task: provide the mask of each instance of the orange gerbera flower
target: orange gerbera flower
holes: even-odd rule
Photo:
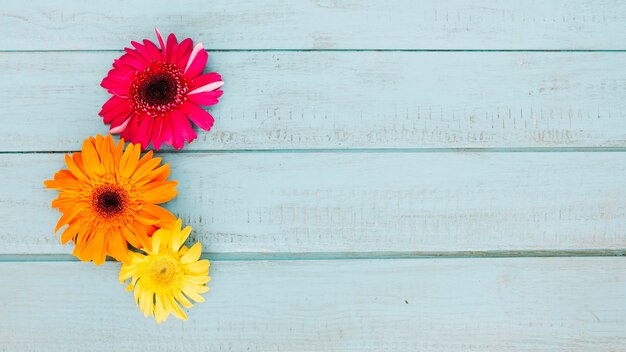
[[[52,207],[58,209],[63,214],[57,224],[55,232],[64,226],[68,225],[61,235],[61,242],[65,245],[71,238],[75,243],[74,255],[83,261],[92,261],[97,265],[102,264],[107,254],[121,261],[127,260],[127,243],[137,248],[150,247],[149,235],[162,226],[172,226],[177,219],[168,211],[157,205],[173,199],[177,194],[175,188],[177,181],[167,181],[170,172],[168,163],[161,166],[161,158],[152,158],[153,152],[148,152],[140,159],[141,146],[137,144],[129,144],[124,151],[123,139],[116,145],[110,135],[104,137],[100,135],[85,140],[81,151],[64,157],[69,170],[65,169],[56,173],[53,180],[44,181],[45,187],[59,190],[60,194],[52,203]]]

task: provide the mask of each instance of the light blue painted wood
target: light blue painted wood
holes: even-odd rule
[[[621,351],[626,344],[626,263],[623,258],[385,259],[428,254],[455,256],[593,255],[622,254],[626,247],[626,153],[625,115],[626,3],[617,0],[529,1],[458,0],[426,1],[281,0],[245,2],[191,0],[179,5],[164,1],[10,1],[0,6],[0,246],[0,351],[181,351],[198,350],[229,351]],[[201,136],[186,152],[162,155],[173,164],[173,177],[181,182],[179,198],[167,205],[195,229],[192,237],[225,261],[214,262],[208,300],[191,311],[189,322],[171,321],[161,327],[143,318],[117,280],[118,262],[99,266],[67,261],[70,247],[61,247],[51,230],[59,216],[48,204],[56,195],[41,184],[63,165],[62,154],[31,152],[75,150],[86,136],[107,131],[96,114],[107,95],[97,84],[128,41],[151,37],[153,26],[205,42],[211,53],[210,69],[224,73],[226,96],[212,111],[218,118],[214,130]],[[316,260],[259,260],[267,257]],[[563,50],[567,52],[528,52],[523,50]]]
[[[0,13],[0,48],[6,50],[119,49],[132,40],[146,37],[155,26],[203,41],[208,48],[231,49],[626,49],[626,3],[618,0],[591,1],[587,0],[455,0],[433,1],[395,0],[271,0],[236,2],[225,0],[193,0],[175,4],[166,0],[136,1],[112,0],[108,1],[54,2],[43,0],[25,1],[3,1]]]
[[[626,153],[591,153],[208,153],[167,154],[162,157],[172,165],[172,178],[179,181],[179,196],[166,206],[194,228],[191,238],[203,241],[206,251],[224,253],[248,253],[331,252],[394,252],[398,253],[508,250],[615,249],[626,248],[626,187]],[[4,195],[0,201],[0,217],[11,221],[0,222],[0,253],[68,253],[72,247],[62,247],[52,232],[60,214],[49,206],[57,192],[44,190],[42,182],[64,166],[62,154],[0,155],[0,184]],[[37,214],[37,221],[31,221],[33,214]]]
[[[624,327],[626,323],[626,260],[610,258],[533,258],[529,259],[483,259],[316,261],[270,261],[214,262],[211,267],[211,290],[206,295],[206,302],[191,308],[188,322],[169,320],[160,326],[143,316],[132,301],[132,294],[115,280],[120,264],[108,263],[101,267],[80,263],[0,263],[0,274],[4,282],[0,293],[0,344],[7,351],[194,351],[461,351],[621,351],[626,341]]]
[[[224,95],[220,104],[209,109],[218,120],[210,133],[199,131],[199,139],[184,150],[230,149],[429,148],[626,147],[626,90],[622,87],[626,79],[626,53],[386,53],[364,52],[318,53],[220,53],[210,54],[210,70],[220,71],[226,82]],[[0,94],[6,102],[0,106],[0,114],[7,117],[0,120],[0,151],[77,150],[86,136],[109,131],[96,114],[109,95],[98,85],[119,53],[54,53],[0,53]]]

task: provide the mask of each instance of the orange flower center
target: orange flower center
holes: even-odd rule
[[[126,209],[128,204],[128,195],[123,189],[113,186],[103,186],[94,190],[92,197],[92,208],[101,216],[108,219],[123,213]]]

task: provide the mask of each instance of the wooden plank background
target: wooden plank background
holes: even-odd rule
[[[160,325],[145,319],[132,304],[132,294],[114,279],[119,270],[119,263],[108,263],[101,267],[79,263],[5,263],[1,268],[5,283],[0,293],[2,311],[0,343],[24,351],[63,351],[111,350],[120,351],[351,351],[521,351],[619,351],[624,342],[623,327],[626,322],[626,284],[623,279],[626,261],[613,258],[531,258],[493,259],[447,259],[283,261],[216,261],[211,267],[213,278],[207,301],[191,309],[186,322],[172,320]]]
[[[179,196],[167,206],[194,228],[192,237],[201,240],[209,251],[218,253],[325,252],[440,252],[506,250],[577,250],[603,248],[615,250],[626,247],[626,189],[622,186],[626,175],[626,155],[618,152],[512,153],[421,153],[409,152],[257,153],[175,153],[163,155],[172,165],[172,178],[179,181]],[[64,166],[63,154],[0,154],[0,183],[13,185],[14,189],[7,189],[0,205],[14,212],[13,219],[21,224],[22,235],[16,237],[14,222],[0,222],[0,251],[7,253],[69,253],[72,247],[62,247],[52,231],[60,215],[48,208],[56,192],[42,191],[42,181]],[[29,221],[33,212],[40,215],[37,222]]]
[[[236,4],[228,0],[211,1],[210,5],[201,0],[189,0],[175,6],[168,0],[134,1],[114,0],[59,4],[44,0],[4,2],[0,15],[1,47],[10,50],[118,50],[132,40],[144,37],[153,24],[160,26],[162,31],[176,30],[180,35],[191,36],[206,43],[209,49],[245,50],[252,49],[333,49],[339,50],[388,49],[483,49],[500,50],[505,49],[582,50],[626,49],[626,39],[623,34],[626,27],[626,3],[619,0],[536,0],[523,1],[467,0],[417,1],[410,0],[368,1],[349,0],[253,1]]]
[[[226,82],[222,103],[209,109],[218,120],[212,133],[204,134],[189,146],[189,150],[415,148],[608,147],[626,147],[626,132],[621,128],[626,117],[626,54],[611,52],[548,52],[221,52],[210,53],[209,70],[219,70]],[[55,52],[0,52],[0,69],[6,79],[0,82],[0,92],[6,99],[0,110],[6,116],[29,116],[17,124],[13,118],[0,120],[0,149],[14,151],[76,150],[85,136],[109,131],[97,115],[108,93],[98,85],[120,52]],[[45,92],[33,99],[33,92]]]
[[[626,118],[626,3],[616,0],[531,1],[459,0],[427,1],[283,0],[233,1],[102,1],[64,2],[8,0],[0,4],[0,221],[0,351],[204,351],[622,351],[626,343]],[[215,127],[180,153],[167,149],[159,155],[172,164],[172,177],[180,182],[178,198],[166,205],[194,228],[191,240],[200,240],[212,264],[208,300],[190,310],[187,323],[171,319],[159,326],[142,315],[117,280],[118,262],[99,267],[75,261],[52,232],[59,215],[49,204],[56,194],[43,189],[43,181],[63,166],[63,152],[78,150],[84,137],[108,131],[96,114],[108,96],[98,84],[129,41],[154,37],[152,27],[205,42],[210,69],[222,73],[226,83],[220,104],[209,109],[216,118]]]

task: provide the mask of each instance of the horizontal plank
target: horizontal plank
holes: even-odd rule
[[[387,52],[325,53],[222,53],[211,54],[210,70],[221,71],[226,82],[225,93],[220,104],[210,108],[217,120],[212,132],[199,131],[199,138],[187,150],[259,149],[408,148],[599,147],[626,147],[626,53],[445,53],[391,53]],[[109,131],[96,114],[109,95],[98,85],[118,52],[72,53],[0,53],[0,92],[4,102],[0,107],[0,151],[31,151],[76,150],[86,136]]]
[[[213,262],[211,288],[204,303],[190,309],[186,323],[172,319],[159,326],[152,320],[144,318],[132,301],[132,296],[116,281],[119,263],[108,263],[101,267],[79,263],[0,263],[0,273],[4,280],[0,294],[0,341],[5,351],[134,351],[138,350],[163,351],[435,351],[620,351],[626,342],[626,260],[619,258],[529,258],[525,259],[466,259],[361,261],[293,261]]]
[[[209,253],[252,253],[389,252],[404,253],[442,251],[626,249],[626,153],[610,152],[573,153],[265,153],[187,153],[162,155],[172,166],[172,178],[179,181],[179,197],[166,205],[193,227],[192,238],[201,240]],[[71,245],[62,247],[52,231],[60,215],[49,205],[57,192],[43,189],[42,182],[64,166],[62,154],[2,154],[0,158],[0,218],[10,220],[0,222],[0,253],[13,254],[70,253]]]
[[[186,1],[184,5],[174,6],[167,0],[139,1],[65,1],[61,3],[42,0],[24,1],[4,1],[0,14],[0,47],[4,50],[26,50],[119,49],[132,40],[153,37],[152,27],[156,25],[164,32],[174,31],[181,36],[190,36],[205,43],[209,48],[230,49],[626,49],[626,3],[616,0],[532,0],[528,1],[468,0],[427,1],[395,0],[386,1],[324,0],[307,1],[271,0],[236,3],[226,0],[214,0],[209,3],[199,0]]]

